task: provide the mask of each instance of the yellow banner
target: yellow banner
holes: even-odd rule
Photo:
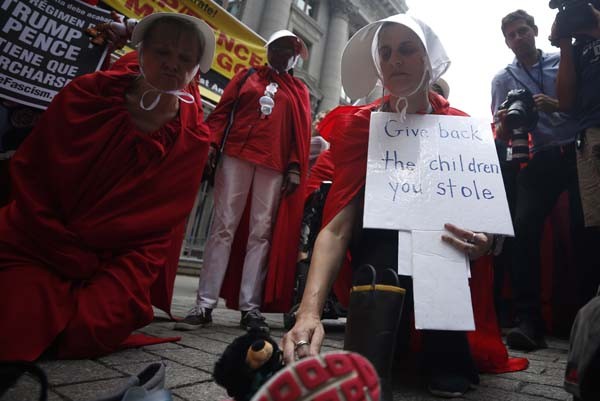
[[[102,0],[109,6],[118,12],[130,18],[140,19],[155,12],[175,12],[187,14],[200,18],[209,24],[214,29],[216,40],[216,52],[211,71],[218,73],[221,77],[209,74],[210,82],[206,82],[202,85],[220,96],[224,85],[222,77],[228,80],[240,69],[251,66],[257,67],[266,64],[266,50],[264,46],[265,42],[262,38],[231,15],[217,4],[210,0]]]

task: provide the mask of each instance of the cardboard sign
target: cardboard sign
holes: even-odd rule
[[[415,324],[416,329],[471,331],[475,329],[468,277],[468,260],[466,254],[449,245],[441,240],[442,231],[412,231],[412,242],[413,246],[412,259]]]
[[[365,194],[364,227],[400,230],[442,230],[445,223],[452,223],[460,227],[474,231],[510,235],[514,235],[500,168],[489,121],[482,119],[457,116],[410,115],[402,122],[397,113],[371,113],[367,172]]]
[[[31,0],[0,0],[0,96],[24,104],[43,109],[47,107],[55,95],[76,76],[92,72],[100,68],[106,54],[106,49],[92,44],[84,32],[85,28],[111,20],[108,12],[79,1],[55,0],[51,2]]]

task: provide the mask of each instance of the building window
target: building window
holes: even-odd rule
[[[244,0],[215,0],[217,4],[218,4],[228,11],[228,12],[234,16],[239,19],[241,17],[241,13],[243,4],[242,4]]]
[[[318,0],[294,0],[295,5],[299,8],[307,15],[314,19],[316,19],[317,10],[317,6]]]

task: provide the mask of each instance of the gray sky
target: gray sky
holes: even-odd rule
[[[426,22],[438,34],[451,60],[451,65],[448,71],[443,77],[450,85],[450,104],[474,116],[491,118],[490,104],[491,100],[491,81],[494,75],[514,59],[514,55],[506,45],[500,29],[500,21],[506,14],[520,8],[534,16],[539,32],[536,42],[537,47],[548,52],[558,52],[557,48],[552,47],[547,40],[556,12],[548,7],[548,0],[406,0],[409,8],[408,13]]]

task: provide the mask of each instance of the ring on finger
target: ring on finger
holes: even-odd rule
[[[466,242],[470,244],[474,244],[475,243],[475,239],[477,234],[474,231],[471,236],[471,238],[465,239]]]
[[[294,343],[294,350],[296,351],[301,347],[306,345],[310,345],[310,342],[305,340],[301,340],[299,341]]]

